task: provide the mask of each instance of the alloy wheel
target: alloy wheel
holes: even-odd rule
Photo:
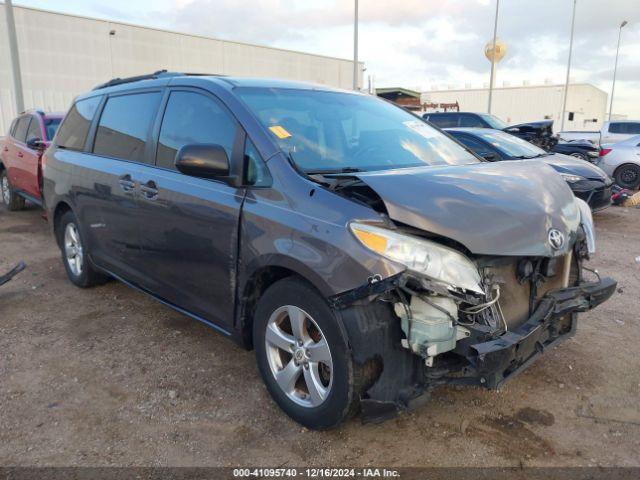
[[[309,408],[317,407],[324,402],[330,393],[333,382],[333,363],[330,349],[324,334],[312,317],[298,306],[286,305],[274,311],[267,322],[265,341],[268,364],[277,384],[290,400],[301,406]]]
[[[74,223],[68,223],[65,228],[64,239],[65,258],[70,269],[74,276],[79,276],[82,274],[83,254],[83,250],[78,230]]]

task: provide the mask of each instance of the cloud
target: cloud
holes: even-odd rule
[[[481,86],[488,81],[490,66],[483,53],[483,47],[492,36],[496,0],[360,0],[360,59],[366,63],[366,75],[374,75],[378,86],[393,85],[427,89],[434,85]],[[163,27],[180,31],[346,58],[351,58],[353,45],[353,0],[143,0],[139,2],[112,0],[107,8],[102,0],[48,0],[51,4],[59,2],[61,9],[92,9],[100,15],[125,19],[130,22]],[[640,0],[579,0],[577,4],[575,35],[571,77],[578,81],[590,82],[606,91],[610,91],[619,26],[622,19],[630,22],[624,29],[619,64],[616,104],[630,116],[640,117]],[[508,54],[498,67],[498,86],[505,80],[516,86],[526,79],[533,84],[549,79],[557,83],[564,83],[568,53],[572,2],[552,0],[509,0],[500,2],[498,35],[508,46]],[[43,0],[23,0],[38,5]]]

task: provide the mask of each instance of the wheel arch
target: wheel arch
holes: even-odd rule
[[[239,333],[241,344],[248,349],[253,349],[252,338],[253,318],[257,304],[268,287],[274,283],[285,278],[293,277],[297,278],[311,286],[321,297],[326,299],[334,293],[326,282],[306,266],[297,260],[290,257],[281,256],[271,257],[269,263],[259,263],[250,269],[244,280],[239,286],[238,290],[236,327]],[[339,317],[336,316],[340,330],[346,338],[346,331]]]
[[[60,200],[52,210],[53,212],[52,217],[52,229],[58,246],[60,246],[60,235],[58,235],[58,227],[60,220],[64,214],[70,211],[73,212],[73,208],[71,207],[70,203],[65,200]]]

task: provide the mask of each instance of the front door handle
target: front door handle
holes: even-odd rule
[[[150,200],[154,200],[158,195],[158,191],[156,183],[151,180],[144,184],[141,184],[140,188],[142,195],[146,198]]]
[[[135,187],[135,181],[132,180],[131,175],[127,174],[120,176],[118,182],[121,188],[124,192],[129,193],[133,191]]]

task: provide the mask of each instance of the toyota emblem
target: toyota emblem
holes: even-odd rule
[[[556,229],[550,229],[548,233],[548,240],[551,247],[555,250],[559,250],[563,247],[565,242],[565,238],[563,233]]]

